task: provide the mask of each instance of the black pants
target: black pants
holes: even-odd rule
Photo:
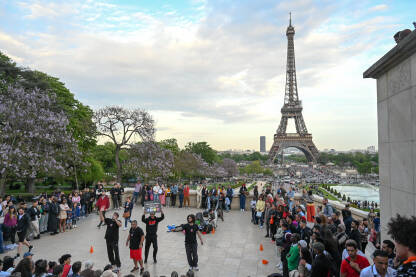
[[[206,201],[207,197],[206,196],[202,196],[201,199],[201,207],[202,209],[206,209]]]
[[[111,264],[112,265],[116,265],[117,267],[121,267],[121,264],[119,254],[118,242],[113,241],[109,240],[106,240],[107,250],[109,260]]]
[[[197,243],[193,243],[191,244],[185,244],[185,246],[187,257],[188,263],[190,267],[197,267],[198,265],[198,260],[197,247]]]
[[[118,209],[119,208],[119,204],[118,200],[116,196],[114,196],[112,197],[113,207],[114,209]]]
[[[176,194],[172,194],[171,197],[171,206],[174,207],[176,202]]]
[[[361,250],[364,254],[365,252],[365,250],[368,243],[368,241],[364,242],[361,242],[361,248],[362,248]]]
[[[145,248],[145,260],[146,262],[148,258],[149,250],[152,243],[153,245],[153,257],[154,261],[156,261],[156,257],[158,249],[157,241],[157,237],[146,237]]]

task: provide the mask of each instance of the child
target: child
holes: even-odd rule
[[[76,224],[79,219],[80,215],[80,207],[79,203],[74,202],[76,203],[73,204],[72,215],[72,226],[75,228],[77,228],[77,225]]]
[[[225,202],[226,212],[229,212],[230,205],[231,203],[229,198],[228,195],[225,199]]]

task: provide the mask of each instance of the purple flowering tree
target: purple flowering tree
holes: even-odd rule
[[[25,89],[18,85],[4,85],[0,94],[0,192],[4,194],[6,178],[17,178],[26,180],[26,191],[34,193],[34,186],[35,178],[41,175],[46,176],[65,176],[71,168],[70,162],[79,159],[79,154],[76,143],[67,130],[68,120],[61,108],[57,105],[55,95],[48,91],[37,89]]]
[[[172,170],[174,166],[174,156],[172,152],[159,146],[159,144],[153,141],[140,142],[142,143],[133,144],[128,150],[128,159],[124,162],[123,167],[124,172],[136,175],[139,174],[148,180],[153,179],[161,178],[166,179],[172,174]]]
[[[96,123],[98,134],[108,138],[116,145],[115,154],[115,159],[117,170],[117,181],[121,183],[122,167],[120,160],[120,150],[127,147],[132,139],[139,138],[144,142],[153,141],[155,132],[154,121],[150,114],[144,110],[138,109],[129,110],[118,106],[107,106],[107,107],[100,109],[94,113],[94,122]]]

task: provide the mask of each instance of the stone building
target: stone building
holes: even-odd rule
[[[372,78],[377,79],[378,140],[379,158],[380,193],[382,230],[382,236],[386,236],[386,225],[390,218],[396,214],[411,215],[416,215],[416,29],[402,39],[398,44],[362,74],[366,78]]]

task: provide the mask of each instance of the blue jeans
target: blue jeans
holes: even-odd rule
[[[245,195],[241,195],[240,198],[240,209],[245,209],[246,196]]]
[[[128,223],[131,222],[130,217],[129,218],[125,218],[125,228],[127,228]]]
[[[137,200],[138,200],[139,192],[134,192],[133,195],[132,202],[136,204]]]
[[[179,206],[180,208],[184,205],[183,204],[184,195],[182,194],[179,195],[179,200],[180,204]]]
[[[81,214],[81,216],[85,216],[86,214],[86,205],[84,205],[86,204],[82,205],[81,210],[80,216]]]

